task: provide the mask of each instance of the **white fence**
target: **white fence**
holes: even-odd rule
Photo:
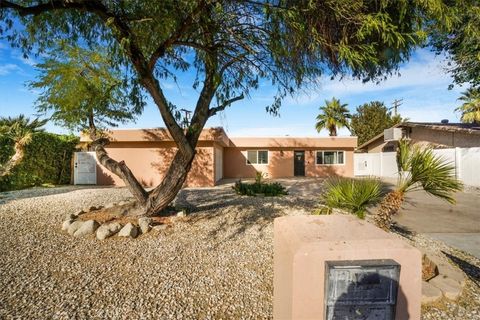
[[[475,186],[480,186],[480,148],[476,147],[474,148],[462,148],[440,149],[435,149],[434,153],[442,158],[446,162],[451,163],[455,168],[455,176],[466,185]],[[355,176],[370,176],[387,177],[392,178],[396,177],[398,172],[395,152],[384,152],[382,153],[362,153],[354,154],[354,172]]]

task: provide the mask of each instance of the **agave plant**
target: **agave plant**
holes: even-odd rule
[[[429,194],[437,197],[451,203],[455,203],[454,193],[462,190],[463,186],[461,182],[457,180],[454,174],[454,166],[446,162],[440,157],[436,156],[431,148],[422,148],[417,145],[413,146],[406,140],[400,140],[397,152],[397,160],[399,171],[397,186],[394,190],[388,193],[382,201],[378,212],[375,218],[375,223],[380,227],[386,230],[390,228],[392,220],[392,216],[398,212],[404,201],[406,193],[417,190],[423,190]]]
[[[378,179],[370,178],[355,179],[351,178],[329,178],[324,185],[326,190],[321,197],[321,201],[324,206],[319,213],[328,214],[332,213],[332,208],[340,208],[345,209],[356,215],[362,219],[365,217],[366,209],[369,205],[373,205],[379,201],[381,196],[381,184]]]
[[[14,167],[20,163],[24,156],[24,150],[26,145],[31,142],[33,134],[36,132],[43,131],[42,127],[46,124],[47,120],[39,120],[38,118],[31,121],[23,115],[18,116],[13,118],[9,117],[4,117],[0,118],[0,137],[3,137],[13,142],[14,146],[14,155],[5,163],[0,165],[0,177],[8,175]]]

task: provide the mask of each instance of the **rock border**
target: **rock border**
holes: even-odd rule
[[[74,237],[82,237],[95,234],[98,240],[104,240],[113,236],[135,239],[140,235],[145,234],[153,230],[157,232],[165,230],[169,227],[166,224],[153,225],[153,219],[148,217],[142,217],[138,218],[138,227],[130,222],[124,225],[114,221],[101,224],[97,221],[93,220],[84,221],[79,219],[81,215],[103,209],[108,209],[118,205],[120,206],[129,203],[126,201],[122,201],[118,203],[110,203],[104,206],[91,206],[85,209],[72,213],[66,215],[66,219],[62,223],[61,229]],[[185,211],[181,210],[171,218],[182,218],[186,216]]]

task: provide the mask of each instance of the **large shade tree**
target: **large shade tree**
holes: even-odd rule
[[[148,192],[144,190],[124,162],[111,159],[98,140],[96,152],[101,163],[124,181],[141,205],[145,206],[145,214],[154,214],[170,203],[183,185],[191,166],[200,132],[208,119],[256,89],[260,81],[270,81],[279,90],[267,110],[276,114],[283,97],[323,74],[335,75],[348,74],[364,80],[378,80],[396,69],[399,64],[408,59],[413,47],[425,40],[425,28],[431,19],[446,20],[445,9],[442,0],[378,1],[339,0],[335,1],[297,1],[289,0],[257,1],[245,0],[229,1],[195,0],[133,1],[71,0],[9,1],[1,0],[0,5],[0,35],[26,54],[46,52],[59,38],[71,44],[91,47],[98,45],[105,47],[111,59],[116,63],[149,93],[168,131],[179,148],[160,185]],[[175,107],[166,96],[162,86],[167,79],[175,78],[180,72],[193,70],[197,76],[193,84],[198,95],[189,127],[184,130],[173,115]]]
[[[134,120],[136,115],[140,114],[144,107],[144,99],[138,84],[122,73],[118,65],[115,65],[103,48],[99,47],[89,50],[60,43],[47,53],[47,57],[44,62],[36,65],[39,72],[36,80],[29,83],[29,87],[34,90],[40,90],[40,95],[36,102],[36,108],[38,112],[50,115],[50,119],[55,123],[71,130],[87,131],[92,139],[96,140],[104,129],[117,126],[118,124]]]

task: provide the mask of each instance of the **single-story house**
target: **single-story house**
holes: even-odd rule
[[[436,149],[453,148],[465,148],[480,147],[480,125],[471,123],[449,123],[445,120],[440,123],[407,122],[398,124],[376,136],[361,145],[357,148],[357,152],[375,153],[384,152],[391,152],[396,150],[397,143],[400,138],[405,138],[417,144],[429,145]]]
[[[202,130],[196,150],[196,155],[186,182],[186,186],[215,186],[221,179],[236,178],[254,178],[257,172],[262,172],[269,178],[281,178],[298,176],[317,177],[325,177],[334,175],[343,176],[353,176],[353,154],[357,144],[357,137],[262,137],[242,138],[228,137],[223,128],[211,128]],[[109,132],[111,143],[105,147],[110,156],[117,161],[124,160],[141,183],[148,187],[159,184],[170,163],[176,150],[176,145],[166,129],[113,130]],[[96,172],[96,185],[123,185],[122,180],[97,163]],[[88,137],[82,136],[81,141],[88,142]]]

